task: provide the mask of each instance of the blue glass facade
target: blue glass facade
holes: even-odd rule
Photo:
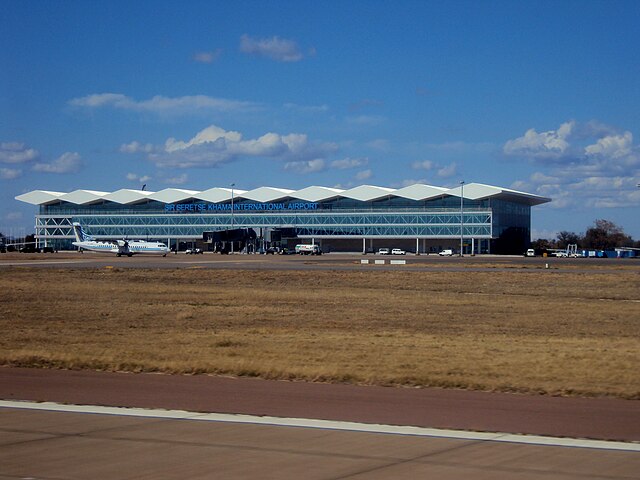
[[[289,247],[299,242],[318,243],[323,250],[364,251],[385,247],[402,248],[408,251],[429,252],[444,248],[458,250],[461,245],[465,252],[520,253],[530,244],[531,207],[552,201],[537,195],[485,184],[460,182],[459,186],[451,188],[416,184],[397,189],[367,185],[357,186],[346,190],[332,187],[311,186],[298,190],[260,186],[251,190],[215,187],[200,191],[170,188],[155,192],[127,189],[108,192],[81,189],[66,193],[38,189],[18,196],[17,200],[39,206],[36,218],[36,239],[41,244],[67,249],[73,240],[72,222],[80,222],[96,239],[143,238],[163,241],[179,250],[185,242],[208,241],[209,245],[223,243],[256,249],[270,244]]]
[[[523,237],[528,239],[530,228],[530,205],[494,198],[464,201],[462,223],[459,197],[443,196],[426,200],[414,200],[391,196],[371,201],[363,201],[339,197],[318,202],[309,202],[291,198],[270,202],[258,202],[240,198],[235,201],[214,203],[193,199],[172,203],[164,203],[154,200],[145,200],[131,204],[100,201],[84,205],[61,201],[40,205],[36,221],[36,236],[41,244],[55,245],[58,249],[68,247],[73,238],[72,222],[80,222],[90,234],[99,239],[134,238],[156,239],[175,244],[180,241],[190,241],[202,238],[203,232],[219,231],[237,228],[254,228],[259,237],[271,230],[285,229],[295,232],[298,238],[322,241],[356,239],[436,240],[451,245],[456,245],[461,236],[478,242],[484,252],[491,249],[490,240],[496,240],[505,232],[517,229]]]

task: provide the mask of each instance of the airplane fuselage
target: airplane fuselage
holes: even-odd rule
[[[114,254],[118,256],[124,255],[129,256],[140,254],[151,255],[161,255],[165,256],[169,252],[169,248],[165,244],[158,242],[151,242],[136,240],[127,241],[119,240],[114,242],[88,241],[73,242],[73,245],[83,250]]]
[[[136,254],[157,255],[161,255],[166,256],[170,250],[164,243],[139,240],[127,240],[99,241],[88,235],[84,231],[80,223],[74,221],[73,226],[76,239],[72,244],[82,250],[115,254],[119,256],[125,255],[129,257]]]

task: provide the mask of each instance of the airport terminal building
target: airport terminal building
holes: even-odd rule
[[[451,189],[421,184],[417,184],[398,189],[364,185],[346,190],[312,185],[300,190],[262,187],[247,191],[233,188],[213,188],[203,191],[170,188],[155,192],[140,190],[123,189],[112,192],[77,190],[68,193],[36,190],[17,196],[17,200],[38,206],[39,210],[35,217],[36,240],[40,246],[52,246],[57,249],[73,248],[73,222],[80,222],[88,233],[98,239],[138,238],[160,240],[178,250],[196,241],[203,242],[204,233],[249,232],[249,241],[239,243],[236,249],[258,250],[268,245],[292,246],[298,243],[318,243],[324,251],[370,252],[382,247],[399,248],[418,253],[436,252],[446,247],[459,251],[461,242],[465,253],[522,253],[530,244],[531,207],[552,201],[546,197],[489,185],[470,183]]]

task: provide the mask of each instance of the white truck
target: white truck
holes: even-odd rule
[[[321,249],[320,249],[319,245],[313,244],[298,244],[295,248],[296,254],[305,255],[321,255],[322,253]]]
[[[452,256],[453,254],[453,250],[451,249],[445,249],[439,252],[440,257],[441,256]]]

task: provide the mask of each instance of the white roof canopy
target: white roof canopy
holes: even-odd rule
[[[360,186],[346,190],[320,186],[312,186],[299,190],[269,187],[261,187],[251,190],[232,189],[234,198],[266,203],[288,198],[303,200],[309,202],[320,202],[340,197],[367,202],[389,197],[398,197],[418,201],[422,201],[444,196],[453,196],[460,197],[462,190],[465,199],[474,200],[489,198],[499,198],[532,206],[550,202],[550,198],[505,188],[475,183],[470,183],[450,189],[441,187],[419,184],[412,185],[399,189],[367,185]],[[110,201],[122,204],[134,204],[148,199],[166,203],[176,203],[191,199],[214,203],[227,202],[232,199],[232,190],[228,188],[213,188],[203,191],[168,188],[157,192],[123,189],[111,193],[89,190],[78,190],[68,193],[39,190],[35,190],[15,197],[17,200],[35,205],[42,205],[63,201],[80,205],[101,201]]]

